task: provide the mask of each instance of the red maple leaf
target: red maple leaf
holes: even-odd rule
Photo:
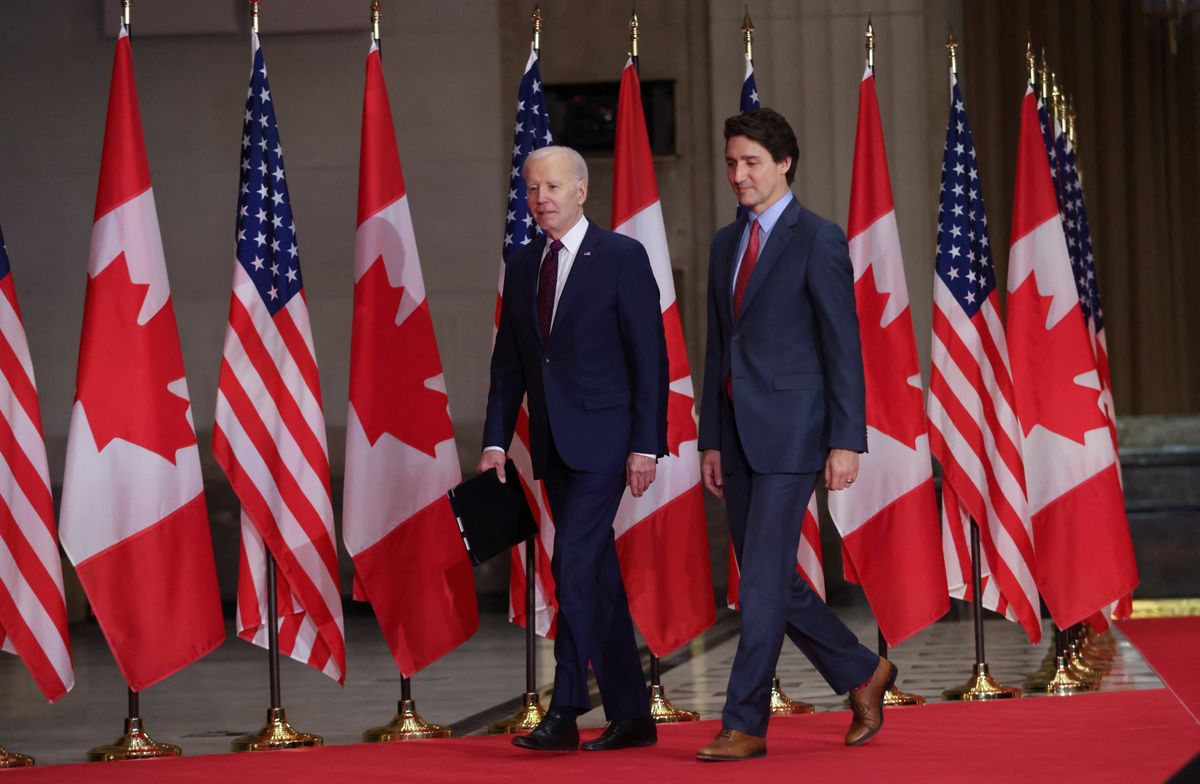
[[[150,285],[133,283],[124,252],[87,283],[76,395],[86,414],[97,448],[101,450],[114,439],[121,439],[157,454],[174,464],[176,451],[197,442],[188,415],[189,401],[169,390],[167,385],[185,376],[173,306],[170,298],[143,326],[136,323]]]
[[[668,397],[667,424],[668,453],[678,456],[680,445],[684,442],[697,439],[697,430],[694,415],[694,398],[671,390]],[[669,379],[672,383],[690,375],[685,341],[677,301],[663,312],[665,340],[667,346]]]
[[[443,373],[427,303],[423,301],[400,325],[394,323],[405,288],[391,286],[381,255],[374,261],[355,286],[352,340],[350,398],[370,444],[374,445],[384,432],[434,458],[437,444],[453,437],[453,427],[448,411],[448,398],[445,393],[426,387],[428,380]]]
[[[914,449],[917,438],[927,433],[927,422],[924,410],[922,390],[910,384],[908,379],[920,372],[910,311],[907,307],[885,327],[880,326],[884,311],[891,294],[877,291],[873,267],[869,267],[855,286],[866,387],[866,421],[869,426]]]
[[[679,456],[679,448],[682,443],[697,438],[697,431],[693,411],[694,401],[692,397],[673,391],[669,391],[667,421],[667,438],[669,454]]]
[[[1037,292],[1035,275],[1029,275],[1025,282],[1008,297],[1008,345],[1012,367],[1018,416],[1024,435],[1028,435],[1034,426],[1039,424],[1051,431],[1081,444],[1085,444],[1084,433],[1108,425],[1099,403],[1100,390],[1079,385],[1074,378],[1095,370],[1095,363],[1082,314],[1077,304],[1049,330],[1044,327],[1054,296],[1042,296]]]

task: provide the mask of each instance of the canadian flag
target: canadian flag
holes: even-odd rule
[[[658,461],[656,479],[640,499],[626,492],[614,522],[617,549],[631,612],[651,651],[660,657],[695,637],[714,622],[715,614],[704,502],[699,466],[693,387],[674,286],[664,221],[643,110],[637,71],[631,59],[622,72],[617,115],[612,212],[614,231],[636,239],[646,248],[659,290],[667,346],[670,388],[667,417],[668,455]]]
[[[344,542],[354,561],[356,598],[369,599],[402,675],[410,676],[464,642],[477,630],[479,622],[473,571],[445,492],[462,480],[444,378],[423,282],[379,50],[373,43],[367,57],[360,160],[358,217],[343,520]]]
[[[946,613],[949,608],[922,385],[873,72],[868,65],[860,82],[858,122],[851,188],[848,228],[849,250],[854,270],[856,307],[860,330],[866,387],[866,415],[869,452],[860,456],[860,472],[851,488],[829,494],[830,513],[843,539],[848,575],[862,586],[887,643],[895,646]]]
[[[350,407],[346,427],[346,496],[342,509],[342,533],[354,565],[356,598],[369,599],[400,671],[407,678],[463,643],[479,628],[479,610],[475,602],[475,577],[445,492],[462,480],[442,368],[416,246],[379,49],[373,42],[367,57],[366,95],[362,99],[362,143],[359,159],[359,229],[354,252],[354,324],[350,352]]]
[[[1102,386],[1072,271],[1045,143],[1040,129],[1036,95],[1031,84],[1027,89],[1022,106],[1009,267],[1006,331],[1024,453],[1027,489],[1037,558],[1036,578],[1041,595],[1059,629],[1081,621],[1130,593],[1138,581],[1113,439],[1102,397]]]
[[[215,649],[225,638],[197,446],[137,102],[129,35],[123,25],[116,46],[93,227],[75,397],[69,431],[59,532],[123,676],[134,691],[143,690]]]
[[[818,510],[815,491],[809,500],[802,522],[801,535],[797,550],[797,562],[796,569],[822,600],[826,600],[826,595],[818,519]],[[727,586],[727,606],[733,610],[740,610],[740,603],[738,598],[740,583],[740,571],[731,543],[729,549],[729,576]]]

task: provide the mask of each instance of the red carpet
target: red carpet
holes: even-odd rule
[[[839,712],[772,720],[767,758],[741,763],[699,763],[692,756],[719,729],[715,721],[662,727],[658,747],[607,753],[534,753],[513,748],[505,736],[238,755],[218,755],[158,761],[69,765],[3,773],[4,782],[77,782],[125,784],[190,782],[320,784],[335,782],[588,782],[592,781],[637,782],[823,781],[1016,782],[1161,782],[1200,749],[1200,727],[1168,691],[1156,689],[1054,698],[1034,698],[986,704],[942,704],[889,711],[885,729],[867,746],[851,749],[841,744],[849,713]]]
[[[1200,721],[1200,635],[1200,617],[1138,619],[1118,622],[1118,627],[1140,652],[1144,658],[1158,676],[1189,710],[1194,718]]]

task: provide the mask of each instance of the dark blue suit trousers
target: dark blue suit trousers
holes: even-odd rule
[[[770,688],[785,633],[803,652],[836,693],[842,694],[865,683],[878,665],[878,655],[866,648],[796,571],[796,557],[805,507],[822,473],[754,473],[746,459],[738,438],[733,439],[738,448],[721,450],[725,498],[732,543],[740,570],[739,598],[743,628],[730,676],[722,726],[756,736],[765,737],[770,713]],[[728,422],[735,422],[731,406],[722,400]]]

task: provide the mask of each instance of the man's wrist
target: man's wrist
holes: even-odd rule
[[[497,446],[487,446],[483,448],[483,452],[496,451],[503,453],[507,452],[503,447]]]
[[[649,458],[653,460],[657,460],[657,455],[647,453],[637,452],[630,452],[630,456],[638,456],[645,457]]]

